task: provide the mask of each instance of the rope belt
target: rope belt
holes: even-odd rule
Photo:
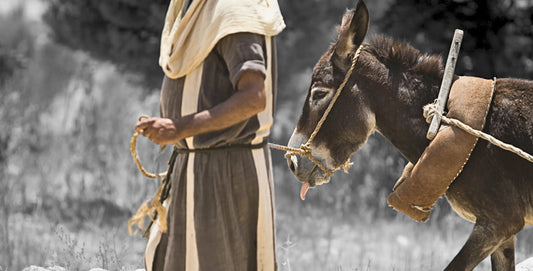
[[[264,142],[257,144],[250,145],[240,144],[232,145],[217,147],[208,148],[190,149],[176,148],[177,153],[184,153],[182,154],[191,153],[208,153],[220,151],[236,151],[243,150],[260,149],[266,146],[267,142],[265,140]]]

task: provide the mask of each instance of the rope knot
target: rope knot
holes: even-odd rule
[[[426,121],[429,125],[431,123],[434,116],[438,114],[439,114],[437,102],[436,104],[436,100],[434,103],[428,104],[423,107],[423,115],[426,120]]]
[[[307,144],[302,144],[300,147],[303,152],[307,154],[310,154],[312,151],[311,147],[309,143],[305,143]]]
[[[341,167],[345,173],[348,173],[349,168],[353,165],[352,161],[351,163],[349,158]]]

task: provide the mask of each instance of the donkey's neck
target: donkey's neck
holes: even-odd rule
[[[417,161],[427,146],[429,142],[426,138],[428,125],[423,117],[423,106],[433,101],[437,96],[439,85],[439,81],[419,73],[414,73],[407,69],[403,69],[396,67],[391,67],[382,63],[376,64],[376,59],[372,55],[367,53],[365,57],[367,61],[374,62],[373,68],[369,69],[371,65],[362,71],[362,75],[366,80],[375,81],[379,80],[383,83],[376,82],[369,84],[373,86],[368,91],[368,96],[372,103],[372,109],[375,113],[377,130],[391,142],[407,159],[413,163]]]
[[[418,160],[429,142],[426,138],[428,126],[423,116],[423,111],[422,107],[432,101],[418,97],[418,91],[428,91],[432,88],[426,89],[418,89],[414,90],[406,83],[401,83],[387,91],[394,94],[386,99],[393,104],[389,106],[381,106],[376,112],[376,120],[377,130],[383,135],[410,161],[414,163]]]

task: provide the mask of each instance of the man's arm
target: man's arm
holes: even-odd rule
[[[152,118],[141,121],[135,126],[135,130],[141,133],[155,143],[162,145],[168,145],[173,144],[185,138],[196,135],[219,130],[226,128],[248,119],[253,116],[264,110],[266,106],[266,94],[264,84],[264,75],[258,72],[252,71],[244,71],[240,77],[237,84],[237,92],[225,101],[215,106],[211,109],[188,115],[178,119],[160,118]]]

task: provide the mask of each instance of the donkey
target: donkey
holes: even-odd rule
[[[338,168],[362,146],[373,132],[377,131],[387,138],[411,163],[416,163],[430,142],[425,137],[428,125],[422,115],[422,107],[434,101],[437,96],[443,74],[443,68],[440,57],[423,54],[409,45],[381,36],[376,36],[363,46],[354,70],[323,125],[311,144],[312,155],[328,169]],[[480,138],[462,172],[451,185],[445,195],[455,212],[465,219],[475,224],[467,241],[445,270],[471,270],[490,254],[492,270],[514,270],[514,258],[515,236],[524,226],[533,224],[533,164]],[[369,15],[364,2],[360,0],[355,10],[348,10],[343,17],[337,39],[323,55],[314,68],[310,87],[298,122],[289,142],[290,147],[297,148],[307,141],[347,72],[356,49],[362,44],[368,29]],[[529,153],[533,151],[533,81],[514,79],[498,79],[491,107],[488,113],[483,131],[520,148]],[[331,176],[303,156],[287,156],[288,166],[303,185],[302,195],[308,188],[328,182]]]

